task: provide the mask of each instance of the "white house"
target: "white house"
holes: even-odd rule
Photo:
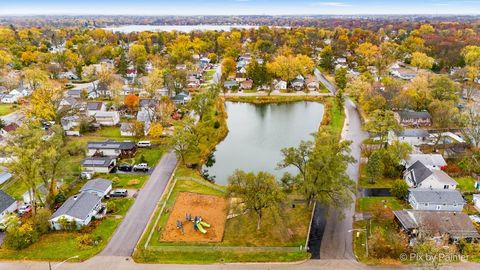
[[[101,200],[102,198],[92,193],[84,192],[77,195],[70,197],[52,216],[50,220],[51,228],[55,230],[60,230],[64,229],[62,223],[62,219],[70,222],[75,222],[78,229],[89,224],[94,216],[98,214],[102,207]]]
[[[408,143],[413,146],[417,146],[428,143],[429,139],[429,133],[426,131],[422,129],[406,129],[402,131],[390,131],[388,136],[389,138],[389,143],[391,143],[396,140]]]
[[[0,102],[2,103],[11,104],[15,103],[19,100],[18,99],[16,96],[9,94],[5,95],[2,95]]]
[[[418,188],[441,189],[456,189],[457,183],[456,181],[443,171],[434,169],[434,170],[427,168],[421,161],[417,161],[405,170],[404,174],[404,178],[409,186],[410,187]]]
[[[99,111],[101,112],[97,112],[94,117],[97,123],[103,126],[113,126],[117,125],[120,121],[120,115],[118,111]]]
[[[96,178],[88,181],[87,182],[80,190],[81,193],[86,192],[94,194],[102,198],[108,194],[112,189],[112,181],[100,178]]]
[[[282,80],[278,81],[274,84],[274,89],[279,91],[284,90],[288,89],[287,88],[287,82]]]
[[[87,157],[81,163],[83,170],[92,172],[97,173],[110,173],[116,165],[116,158],[112,157]]]
[[[73,116],[68,116],[62,117],[60,122],[61,122],[62,127],[64,130],[66,135],[69,136],[80,136],[80,129],[78,128],[80,125],[80,117],[76,115],[71,115]]]
[[[106,111],[106,106],[104,102],[88,102],[87,105],[87,115],[91,117],[91,116],[95,116],[97,113]]]
[[[134,135],[133,124],[131,123],[123,122],[125,123],[121,123],[120,130],[120,135],[123,137],[133,137]]]
[[[2,190],[0,190],[0,223],[2,223],[2,224],[6,221],[5,218],[11,213],[12,213],[17,210],[17,201],[12,197],[6,193]]]
[[[460,192],[456,190],[441,190],[419,189],[409,189],[409,195],[408,200],[413,209],[418,210],[445,211],[462,211],[464,206],[465,202]]]
[[[407,159],[402,161],[402,165],[404,165],[406,169],[407,168],[411,166],[416,162],[419,161],[429,169],[432,170],[441,170],[441,168],[447,165],[446,161],[445,160],[441,154],[410,154],[408,158]]]
[[[100,156],[115,157],[113,158],[123,157],[127,157],[132,156],[135,152],[137,148],[135,142],[119,142],[112,140],[109,140],[101,142],[87,142],[87,150],[86,157]]]

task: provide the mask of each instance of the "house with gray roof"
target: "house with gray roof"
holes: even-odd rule
[[[441,170],[442,168],[443,167],[447,165],[447,163],[441,154],[410,154],[408,158],[402,161],[402,165],[404,165],[406,169],[407,168],[414,164],[415,162],[419,161],[429,169],[432,170]]]
[[[89,180],[80,190],[80,192],[88,192],[96,195],[103,198],[106,195],[112,190],[112,181],[106,179],[100,178],[94,178],[96,179]]]
[[[87,115],[90,116],[94,116],[101,112],[105,112],[106,110],[106,106],[104,102],[88,102],[87,105]]]
[[[87,157],[100,156],[115,157],[113,158],[124,157],[130,157],[134,155],[137,149],[136,143],[129,141],[124,142],[120,142],[113,140],[108,140],[104,141],[97,142],[91,141],[87,143],[87,154],[86,152]]]
[[[0,168],[0,185],[6,182],[10,179],[11,179],[13,175],[9,172]]]
[[[405,130],[397,131],[390,131],[388,135],[390,145],[393,141],[397,140],[401,142],[405,142],[408,143],[413,146],[417,146],[428,143],[429,141],[429,134],[426,130],[420,129],[403,129]]]
[[[414,210],[420,210],[445,211],[462,211],[465,204],[465,201],[462,196],[460,192],[456,190],[448,190],[416,189],[410,189],[409,192],[408,201]]]
[[[429,126],[431,125],[431,116],[429,112],[427,111],[420,111],[404,110],[394,111],[394,116],[399,123],[403,126],[408,127],[408,126],[412,127]]]
[[[419,160],[413,164],[405,170],[404,174],[404,178],[409,186],[415,188],[441,189],[448,189],[455,190],[458,183],[446,173],[440,170],[432,170],[427,167]]]
[[[462,212],[442,211],[434,211],[412,210],[407,210],[393,211],[395,220],[400,226],[401,230],[405,231],[409,236],[411,241],[414,243],[418,237],[426,237],[440,244],[446,239],[452,242],[456,242],[462,239],[470,241],[480,238],[480,236],[467,214]]]
[[[87,157],[81,162],[81,166],[84,171],[88,171],[96,173],[110,173],[116,165],[116,158],[114,157]]]
[[[87,192],[83,192],[79,194],[71,197],[67,199],[64,203],[50,218],[51,228],[55,230],[60,230],[64,229],[62,219],[70,222],[75,222],[78,229],[89,224],[94,216],[96,216],[102,208],[101,200],[102,198],[92,193]]]
[[[17,202],[13,197],[6,193],[2,190],[0,190],[0,224],[3,224],[10,213],[12,213],[17,210]]]

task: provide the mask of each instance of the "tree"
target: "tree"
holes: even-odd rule
[[[158,123],[154,123],[150,125],[149,136],[152,138],[160,138],[163,134],[163,128],[162,124]]]
[[[450,100],[455,102],[459,100],[459,86],[452,80],[446,75],[437,75],[432,78],[429,87],[431,94],[433,98],[444,101],[445,100]]]
[[[130,48],[128,53],[130,58],[133,62],[138,73],[142,73],[144,72],[147,54],[147,52],[144,45],[138,44],[133,44]]]
[[[126,105],[130,112],[133,112],[137,110],[139,105],[139,102],[140,100],[138,96],[132,93],[129,93],[124,99],[124,101],[125,107]]]
[[[478,68],[480,68],[480,46],[476,46],[470,45],[471,46],[467,46],[462,50],[462,54],[464,57],[465,61],[468,65],[475,66]]]
[[[150,97],[154,97],[156,93],[157,90],[161,88],[164,84],[164,71],[165,70],[155,69],[150,73],[148,75],[146,84],[144,85],[144,89],[149,93]]]
[[[346,171],[348,164],[354,162],[354,158],[349,155],[350,151],[350,141],[344,141],[338,142],[338,135],[330,129],[322,128],[314,137],[314,141],[302,141],[297,148],[291,147],[282,149],[283,160],[278,165],[279,168],[285,168],[291,166],[297,168],[298,172],[295,178],[298,192],[303,195],[310,205],[315,201],[341,210],[352,202],[351,194],[355,189],[355,183],[347,176]]]
[[[466,106],[461,118],[462,128],[462,133],[466,136],[464,136],[470,144],[476,147],[480,147],[480,115],[477,111],[474,104],[470,104]],[[1,122],[0,125],[1,128]]]
[[[179,124],[181,125],[176,126],[175,131],[169,143],[171,147],[180,159],[184,165],[186,162],[186,158],[189,153],[195,152],[199,150],[198,145],[199,141],[197,136],[195,132],[195,124],[193,118],[187,117]]]
[[[261,86],[266,85],[269,81],[269,76],[266,65],[265,63],[261,64],[258,63],[256,59],[252,59],[252,60],[247,66],[247,77],[252,79],[254,83],[255,86]]]
[[[380,52],[379,48],[375,45],[368,42],[367,42],[360,44],[355,50],[356,55],[359,57],[359,61],[365,66],[368,66],[374,64],[377,60],[380,54]]]
[[[360,76],[358,77],[357,77],[353,80],[347,83],[345,90],[346,93],[351,97],[357,101],[358,101],[361,96],[365,93],[367,93],[373,91],[372,85],[362,77]]]
[[[388,132],[402,129],[398,122],[396,120],[392,111],[384,110],[374,110],[371,114],[368,121],[365,125],[365,130],[371,133],[380,137],[380,142],[385,144],[387,140]]]
[[[171,57],[172,58],[174,63],[183,63],[186,61],[190,60],[194,46],[204,46],[199,44],[198,45],[200,39],[196,38],[196,43],[192,43],[187,35],[179,35],[174,42],[173,42],[168,46],[168,50]]]
[[[326,70],[329,71],[333,70],[333,62],[334,64],[333,52],[332,47],[327,45],[322,50],[320,54],[320,67],[321,67]]]
[[[120,57],[116,63],[116,65],[117,73],[123,76],[126,76],[128,67],[128,63],[126,55],[122,52],[120,56]]]
[[[33,243],[38,240],[38,233],[34,229],[31,223],[28,222],[21,224],[17,217],[10,219],[5,235],[4,244],[8,247],[12,249],[19,250],[23,249],[27,247]]]
[[[442,137],[442,132],[447,129],[452,128],[456,126],[460,123],[460,116],[458,108],[455,105],[453,101],[441,100],[434,100],[429,107],[429,111],[432,117],[433,126],[441,131],[437,135],[437,139],[435,143],[435,148],[440,141],[441,141]]]
[[[230,57],[225,57],[223,60],[221,65],[222,69],[222,76],[226,78],[227,77],[234,73],[236,70],[236,63],[234,59]]]
[[[32,90],[35,90],[41,86],[45,86],[49,81],[48,74],[43,70],[37,67],[28,67],[23,70],[23,75],[26,81]]]
[[[375,151],[369,158],[366,167],[366,173],[368,180],[369,183],[372,184],[376,183],[383,175],[384,167],[382,161],[382,155],[380,151]]]
[[[391,189],[390,188],[390,193],[397,198],[401,200],[403,200],[407,198],[409,191],[409,187],[405,180],[401,179],[398,179],[394,181],[394,182]]]
[[[28,114],[44,120],[53,121],[57,119],[58,117],[60,102],[62,98],[63,91],[60,87],[52,86],[44,86],[37,89],[32,93],[30,106],[28,109]]]
[[[335,82],[338,88],[343,90],[344,89],[346,88],[347,84],[347,70],[344,68],[340,68],[335,71]]]
[[[237,169],[228,179],[227,191],[229,198],[236,198],[240,199],[240,205],[246,210],[254,211],[258,215],[257,226],[258,231],[260,228],[264,210],[274,206],[280,202],[284,197],[284,195],[273,175],[266,172],[260,172],[256,174],[252,173],[253,172],[247,173]]]
[[[434,63],[434,58],[430,57],[424,53],[420,52],[415,52],[412,54],[411,65],[412,65],[418,68],[423,69],[431,69]]]
[[[0,69],[1,69],[6,65],[12,62],[13,57],[12,56],[9,52],[2,50],[0,50]]]
[[[294,56],[290,55],[287,56],[283,55],[278,55],[273,61],[268,63],[266,67],[269,73],[275,75],[276,77],[289,82],[295,78],[300,75],[305,76],[312,73],[314,68],[314,64],[310,57],[303,55],[298,55]]]

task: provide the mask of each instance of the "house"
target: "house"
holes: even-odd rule
[[[106,196],[112,189],[112,181],[100,178],[96,178],[88,181],[85,184],[80,190],[81,193],[86,192],[94,194],[102,198]]]
[[[101,198],[95,194],[87,192],[83,192],[79,194],[71,197],[67,199],[59,209],[51,216],[50,220],[51,228],[54,230],[63,230],[63,220],[71,222],[75,222],[78,229],[89,224],[94,216],[96,216],[102,209]]]
[[[302,91],[305,85],[305,79],[300,75],[299,75],[291,82],[291,86],[297,91]]]
[[[73,80],[77,80],[79,79],[78,76],[71,71],[65,71],[67,72],[63,72],[59,73],[58,78],[62,79]]]
[[[131,123],[123,122],[125,123],[121,123],[120,130],[120,132],[121,136],[126,137],[133,137],[134,135],[133,124]]]
[[[455,211],[462,211],[465,204],[466,203],[462,196],[460,192],[456,190],[446,190],[418,189],[409,189],[408,201],[412,208],[416,210]]]
[[[11,179],[13,175],[9,172],[8,171],[0,170],[0,185],[1,185]]]
[[[110,173],[116,165],[116,161],[115,157],[88,157],[83,160],[81,164],[83,169],[86,171],[90,171],[96,173]]]
[[[274,89],[278,91],[286,90],[287,88],[287,82],[282,80],[275,82],[274,85]]]
[[[38,202],[38,198],[40,198],[40,200],[44,202],[49,192],[49,189],[43,184],[42,184],[38,186],[37,185],[35,194]],[[23,202],[26,204],[30,204],[32,201],[31,193],[28,189],[22,196]],[[56,184],[56,188],[59,189],[62,183],[61,182],[57,182]]]
[[[465,239],[471,241],[479,238],[480,236],[466,213],[445,211],[434,211],[410,210],[393,211],[395,221],[399,224],[401,229],[407,233],[412,241],[415,242],[417,237],[427,237],[440,243],[447,238],[449,242],[456,242],[462,239]]]
[[[480,211],[480,194],[473,194],[473,196],[472,200],[474,207],[478,210],[476,211]]]
[[[10,213],[12,213],[17,210],[17,201],[12,197],[6,193],[2,190],[0,190],[0,224],[3,224]]]
[[[177,105],[182,105],[188,103],[191,99],[190,95],[184,92],[182,92],[178,94],[171,98],[173,102]]]
[[[72,97],[70,98],[80,99],[82,97],[81,90],[82,89],[69,89],[71,90],[67,90],[66,95],[66,97]]]
[[[96,122],[99,124],[103,126],[113,126],[117,125],[120,121],[120,115],[118,111],[101,111],[96,113],[95,113],[94,117]]]
[[[422,129],[405,129],[402,131],[390,131],[389,134],[389,143],[391,143],[396,140],[408,143],[413,146],[419,146],[419,145],[428,143],[429,133],[426,131]]]
[[[0,129],[0,136],[3,137],[7,137],[10,133],[15,131],[19,126],[15,123],[11,123],[7,125]]]
[[[420,161],[416,161],[416,162],[406,169],[404,173],[404,178],[409,186],[410,187],[418,188],[439,189],[456,189],[457,183],[456,181],[443,171],[436,169],[432,170],[428,168]]]
[[[411,166],[416,162],[419,161],[429,169],[432,170],[438,170],[443,169],[441,168],[447,165],[447,164],[445,160],[441,154],[410,154],[408,158],[406,160],[402,161],[402,165],[404,165],[406,169],[407,168]]]
[[[80,128],[79,130],[80,122],[80,117],[77,115],[71,115],[73,116],[68,116],[62,117],[60,121],[61,125],[67,136],[80,136]]]
[[[426,111],[419,111],[403,110],[399,110],[401,111],[396,111],[394,112],[394,116],[399,124],[406,127],[409,126],[415,127],[426,126],[430,126],[431,124],[431,115]]]
[[[237,81],[233,80],[228,80],[224,82],[224,88],[229,89],[227,90],[231,90],[239,86],[239,83]]]
[[[305,80],[306,86],[309,91],[317,91],[319,88],[319,83],[316,77],[312,75],[308,75]]]
[[[119,142],[112,140],[108,140],[103,142],[87,142],[87,150],[86,157],[103,156],[112,157],[116,158],[121,157],[130,157],[134,155],[136,151],[137,147],[135,142]]]
[[[78,107],[80,103],[78,98],[71,97],[67,96],[60,101],[59,105],[60,109],[58,110],[62,110],[65,108],[69,109],[73,108]]]
[[[187,69],[187,65],[185,64],[177,64],[175,68],[177,69],[175,70],[186,70]]]
[[[243,90],[251,90],[253,86],[253,80],[249,79],[246,80],[240,83],[240,89]]]
[[[104,102],[87,102],[87,116],[95,116],[97,113],[106,111],[106,106]]]
[[[10,94],[5,94],[7,95],[2,95],[1,99],[0,100],[1,103],[12,104],[17,102],[18,101],[18,97],[15,96]]]

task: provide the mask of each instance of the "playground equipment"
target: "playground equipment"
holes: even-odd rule
[[[184,235],[184,226],[182,221],[178,220],[177,219],[176,224],[177,228],[181,229],[182,235]]]
[[[186,217],[187,221],[192,221],[194,226],[194,230],[201,232],[202,234],[206,234],[208,232],[204,229],[206,228],[210,228],[210,224],[202,220],[201,216],[195,216],[193,220],[192,219],[190,214],[187,214]]]

